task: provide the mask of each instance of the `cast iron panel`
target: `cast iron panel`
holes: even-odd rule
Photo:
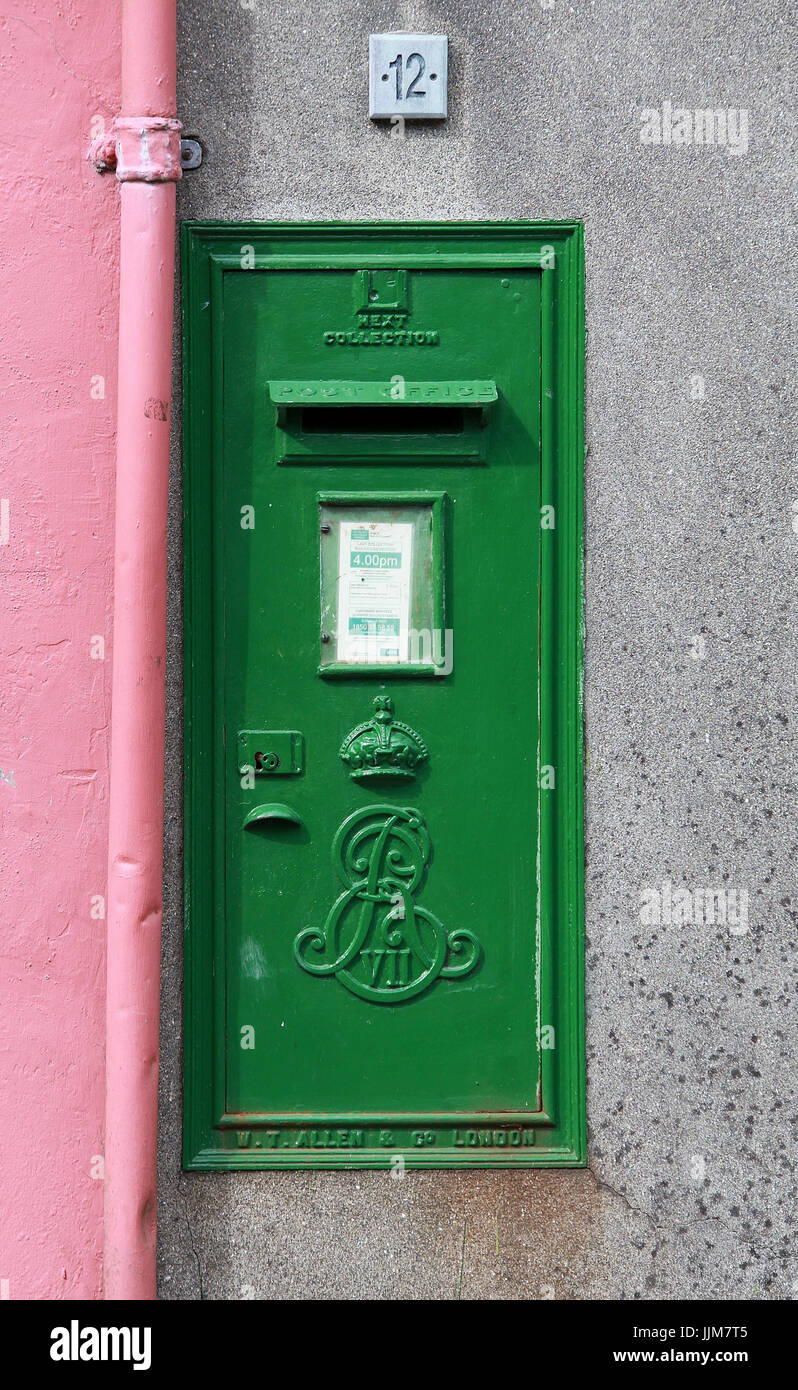
[[[579,224],[437,224],[184,226],[185,350],[186,875],[185,1162],[187,1167],[442,1166],[574,1165],[584,1162],[582,973],[581,680],[582,238]],[[324,410],[322,434],[302,415]]]

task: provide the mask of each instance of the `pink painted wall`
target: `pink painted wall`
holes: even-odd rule
[[[104,954],[110,685],[119,188],[112,176],[99,176],[84,157],[99,116],[109,125],[119,106],[121,0],[7,0],[0,22],[0,499],[0,580],[2,584],[0,724],[0,1296],[15,1299],[97,1298],[101,1289],[104,1062]]]

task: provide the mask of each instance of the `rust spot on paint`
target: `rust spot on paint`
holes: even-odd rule
[[[145,867],[142,861],[130,858],[122,855],[117,855],[113,862],[113,871],[122,876],[131,877],[145,873]]]

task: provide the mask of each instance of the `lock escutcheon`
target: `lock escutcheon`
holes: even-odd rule
[[[304,737],[301,732],[293,730],[250,730],[240,731],[238,735],[237,756],[238,772],[243,775],[250,771],[257,777],[267,775],[289,776],[301,773],[304,768]]]

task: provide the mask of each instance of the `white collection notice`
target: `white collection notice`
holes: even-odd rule
[[[340,528],[338,592],[337,657],[339,661],[349,663],[404,662],[408,660],[413,527],[411,523],[341,521]]]

